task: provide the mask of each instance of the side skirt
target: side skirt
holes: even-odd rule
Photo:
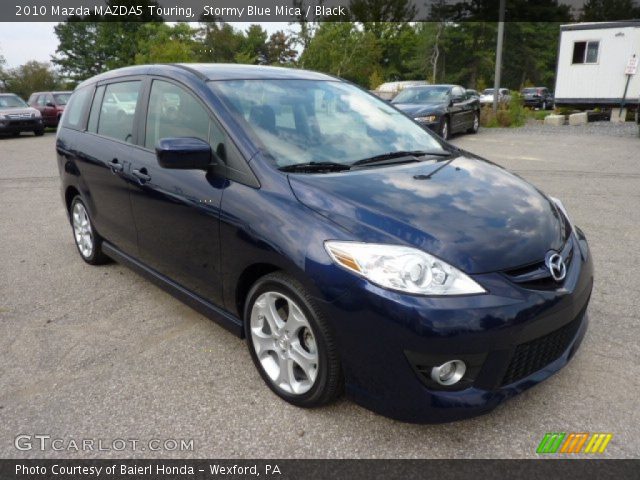
[[[125,265],[144,277],[148,279],[158,286],[195,310],[213,320],[238,337],[243,338],[244,334],[243,322],[235,316],[190,291],[136,259],[121,251],[116,247],[106,241],[103,241],[102,248],[104,253],[118,262]]]

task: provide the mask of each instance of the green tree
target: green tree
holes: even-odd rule
[[[6,60],[3,55],[0,54],[0,92],[3,92],[5,89],[5,79],[6,73],[5,75],[4,67],[6,64]]]
[[[252,64],[263,64],[267,62],[267,47],[266,45],[268,34],[260,25],[254,24],[248,27],[245,34],[240,51],[235,55],[235,61],[239,63]]]
[[[300,61],[307,68],[328,73],[342,77],[367,87],[375,70],[379,68],[381,51],[373,33],[365,31],[352,22],[324,22],[319,25],[316,33],[301,56]]]
[[[141,6],[143,10],[143,16],[134,16],[115,17],[119,21],[112,21],[112,17],[101,18],[100,16],[92,15],[85,17],[71,17],[67,22],[56,25],[54,31],[60,41],[55,54],[52,58],[52,62],[57,65],[65,76],[75,80],[82,80],[107,70],[134,64],[139,41],[144,34],[146,22],[162,22],[162,17],[150,14],[146,6],[158,4],[152,0],[107,0],[107,6]]]
[[[584,5],[580,16],[580,20],[585,22],[596,21],[621,20],[640,18],[640,5],[632,0],[588,0]]]
[[[197,59],[200,51],[201,47],[195,40],[196,29],[191,28],[187,23],[179,23],[173,26],[165,23],[147,23],[141,28],[137,51],[135,58],[135,64],[191,62]]]
[[[266,63],[273,65],[292,65],[295,61],[298,52],[293,47],[293,39],[285,34],[283,31],[277,31],[271,35],[265,46]]]
[[[23,65],[9,70],[6,74],[5,82],[7,90],[17,94],[26,100],[33,92],[40,91],[50,91],[59,89],[61,85],[60,79],[49,63],[30,61]]]
[[[216,19],[210,18],[202,18],[201,27],[199,33],[200,41],[202,44],[202,49],[201,60],[208,62],[225,62],[230,63],[234,62],[237,54],[242,51],[241,48],[245,39],[243,32],[236,30],[233,26],[228,23],[213,21]]]

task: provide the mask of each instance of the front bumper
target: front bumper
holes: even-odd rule
[[[362,279],[346,294],[333,302],[324,304],[325,315],[332,320],[339,341],[348,394],[358,403],[376,412],[398,420],[421,423],[438,423],[463,419],[489,412],[505,400],[543,381],[566,365],[577,349],[587,329],[588,319],[586,311],[593,283],[593,268],[586,241],[573,234],[571,240],[581,247],[573,249],[573,258],[563,283],[554,289],[526,289],[511,282],[501,273],[474,275],[475,279],[488,290],[488,294],[454,297],[424,297],[405,295],[382,289]],[[430,368],[453,358],[466,361],[468,369],[462,381],[451,387],[442,387],[429,378]]]
[[[23,120],[0,120],[0,134],[5,133],[13,133],[27,131],[34,131],[41,130],[44,126],[41,119],[27,119]]]
[[[414,122],[415,121],[420,125],[429,129],[437,133],[440,131],[441,118],[440,117],[436,117],[435,121],[429,122],[428,122],[420,120],[414,118]]]

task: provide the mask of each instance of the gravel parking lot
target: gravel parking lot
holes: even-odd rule
[[[122,458],[133,456],[144,457],[347,458],[536,457],[535,449],[546,432],[611,432],[614,436],[604,457],[637,457],[640,450],[640,415],[637,405],[640,389],[640,245],[640,141],[632,124],[610,129],[532,128],[482,131],[477,135],[457,136],[452,142],[511,169],[564,202],[572,218],[587,233],[595,260],[596,284],[590,308],[591,326],[579,352],[566,368],[546,382],[509,401],[489,415],[459,423],[440,425],[409,425],[382,418],[344,399],[325,409],[306,411],[287,405],[268,390],[254,368],[243,342],[131,271],[117,264],[95,268],[83,263],[76,252],[60,199],[53,134],[0,140],[0,434],[0,457]],[[17,434],[42,434],[64,439],[62,451],[34,449],[22,452],[13,447]],[[70,440],[95,439],[112,448],[114,439],[139,439],[137,449],[77,452],[68,448]],[[147,439],[193,439],[193,451],[148,451]]]

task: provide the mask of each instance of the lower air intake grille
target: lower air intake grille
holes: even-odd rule
[[[578,330],[584,314],[584,310],[574,320],[559,329],[544,336],[522,344],[517,346],[507,370],[502,381],[502,385],[508,385],[528,376],[556,360],[561,356],[568,347]]]

